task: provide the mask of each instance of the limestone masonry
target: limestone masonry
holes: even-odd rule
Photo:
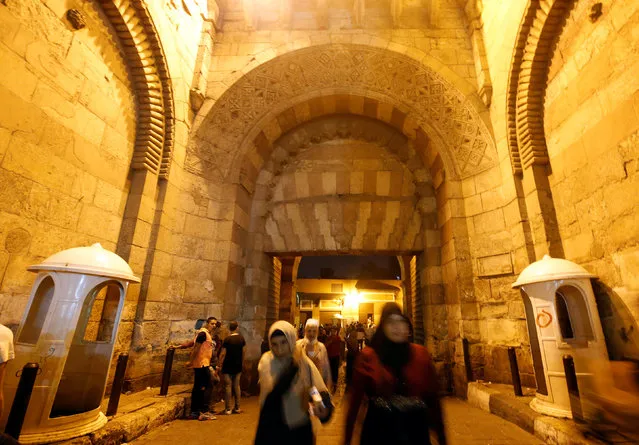
[[[295,283],[300,257],[307,255],[394,255],[401,262],[404,303],[416,329],[416,338],[430,348],[447,389],[466,395],[467,385],[462,340],[468,339],[474,378],[510,383],[507,347],[516,347],[523,385],[536,385],[523,297],[511,285],[522,270],[547,254],[575,262],[599,278],[592,281],[610,359],[639,358],[639,1],[605,1],[600,16],[586,0],[90,0],[0,0],[0,323],[16,329],[23,316],[34,277],[26,268],[61,250],[97,243],[123,257],[142,281],[129,287],[114,353],[130,352],[126,389],[142,389],[159,383],[167,346],[190,338],[196,321],[213,315],[225,322],[237,320],[248,343],[244,387],[255,388],[254,371],[263,336],[274,319],[290,318],[296,299]],[[178,352],[172,381],[188,381],[187,352]]]

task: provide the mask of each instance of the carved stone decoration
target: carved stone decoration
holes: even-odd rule
[[[533,165],[544,165],[549,162],[543,121],[545,93],[547,86],[549,66],[553,56],[555,43],[563,28],[565,21],[575,0],[529,0],[527,8],[518,34],[512,61],[507,91],[507,105],[508,141],[510,149],[512,167],[515,174],[522,174],[524,169]]]
[[[137,116],[136,140],[131,168],[139,170],[145,169],[158,174],[164,178],[168,177],[174,140],[174,110],[173,97],[167,63],[160,41],[158,33],[148,11],[144,0],[98,0],[101,6],[116,32],[123,46],[125,60],[131,73],[138,105]]]
[[[86,27],[86,22],[84,17],[80,11],[76,9],[69,9],[66,14],[67,19],[75,30],[79,30]]]
[[[418,121],[416,125],[434,128],[447,148],[459,176],[467,177],[493,166],[497,159],[494,144],[488,130],[468,98],[428,67],[404,55],[383,49],[360,45],[330,44],[293,51],[263,64],[249,72],[228,89],[218,100],[205,118],[187,153],[186,168],[196,174],[206,177],[229,177],[236,158],[242,155],[238,149],[251,130],[275,108],[284,104],[294,105],[297,97],[308,97],[328,89],[366,93],[370,97],[390,97],[405,110],[409,109]],[[280,122],[280,128],[285,129],[285,122]]]

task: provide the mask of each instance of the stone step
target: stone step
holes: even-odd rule
[[[615,444],[635,444],[636,441],[621,434],[614,428],[600,429],[596,432],[571,420],[555,418],[539,414],[528,405],[534,397],[534,389],[526,388],[522,397],[515,396],[511,385],[493,384],[482,382],[471,382],[468,386],[467,396],[469,404],[498,416],[515,424],[549,444],[558,445],[592,445]]]

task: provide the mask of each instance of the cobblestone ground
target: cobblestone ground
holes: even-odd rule
[[[254,397],[243,401],[243,413],[238,415],[218,415],[218,420],[210,421],[178,420],[160,427],[134,441],[135,445],[145,445],[168,444],[183,445],[209,442],[218,445],[252,445],[258,417],[258,400]],[[493,415],[472,407],[460,399],[448,398],[444,400],[444,406],[449,443],[453,445],[503,445],[507,444],[530,445],[543,445],[541,441],[513,424]],[[344,405],[339,403],[332,421],[324,426],[317,426],[317,445],[341,445],[344,426]],[[220,411],[223,405],[219,404],[215,407]]]

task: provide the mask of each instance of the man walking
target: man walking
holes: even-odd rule
[[[194,370],[194,385],[192,390],[191,407],[191,418],[202,420],[215,420],[216,418],[209,410],[209,404],[212,390],[211,375],[212,370],[211,365],[211,359],[215,346],[211,335],[215,330],[218,320],[214,317],[209,317],[204,326],[199,329],[194,339],[175,347],[178,349],[193,348],[187,366]]]
[[[241,393],[240,382],[242,370],[243,358],[243,349],[246,344],[245,340],[242,335],[238,332],[238,323],[234,321],[229,324],[230,335],[224,340],[218,366],[223,375],[225,384],[225,415],[241,413],[240,404]],[[233,410],[231,410],[231,398],[235,397],[235,402]]]
[[[13,333],[9,328],[1,324],[0,325],[0,418],[2,418],[4,400],[3,395],[3,390],[4,378],[6,371],[6,366],[8,361],[14,359],[15,357],[13,341]]]

